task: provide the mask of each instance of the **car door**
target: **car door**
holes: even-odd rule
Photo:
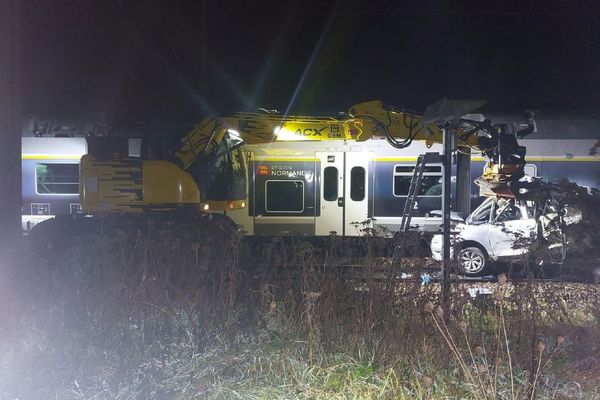
[[[501,257],[513,257],[521,255],[527,252],[535,231],[535,219],[531,218],[525,207],[512,201],[500,199],[497,204],[497,210],[494,218],[489,227],[489,231],[490,249],[493,254],[494,258]]]
[[[459,230],[458,241],[467,241],[477,243],[483,247],[489,255],[493,257],[490,247],[490,242],[489,229],[496,207],[496,199],[492,198],[487,198],[467,219],[466,224],[459,224]]]

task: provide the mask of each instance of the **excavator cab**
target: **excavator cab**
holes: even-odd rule
[[[200,198],[208,202],[214,203],[227,202],[238,202],[247,198],[248,178],[247,158],[242,146],[243,142],[239,139],[230,137],[221,141],[213,153],[204,157],[195,162],[189,170],[192,176],[197,183],[200,191]],[[228,203],[227,208],[233,208]]]

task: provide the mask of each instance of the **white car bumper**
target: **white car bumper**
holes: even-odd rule
[[[443,235],[439,234],[437,234],[433,236],[430,246],[430,249],[432,254],[432,258],[437,261],[442,261],[443,259]],[[450,252],[450,257],[454,256],[453,255],[453,250],[451,245]]]

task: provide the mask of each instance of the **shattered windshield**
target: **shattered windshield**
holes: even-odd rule
[[[480,207],[475,210],[468,219],[468,222],[472,224],[478,224],[487,223],[490,221],[490,217],[494,204],[493,198],[489,198],[482,203]]]

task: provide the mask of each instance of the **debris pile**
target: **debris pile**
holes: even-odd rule
[[[564,261],[568,257],[576,257],[581,260],[596,261],[600,259],[600,190],[581,186],[567,180],[564,180],[557,184],[535,180],[525,185],[521,196],[521,200],[533,202],[535,207],[535,217],[537,221],[537,236],[540,247],[548,249],[550,254],[561,257],[560,262]]]

